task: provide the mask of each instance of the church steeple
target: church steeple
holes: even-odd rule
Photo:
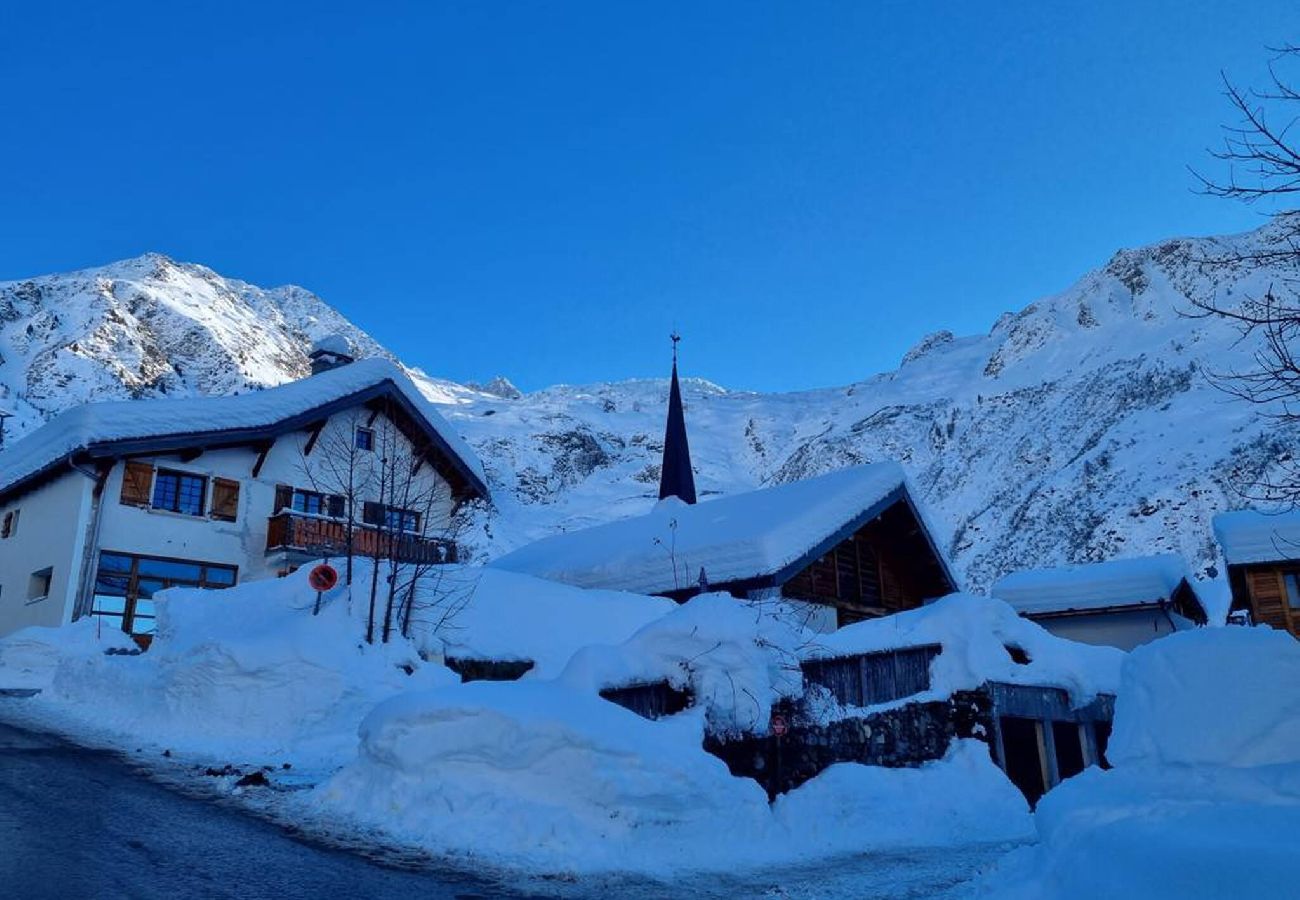
[[[697,499],[689,451],[683,405],[677,371],[677,346],[681,336],[674,332],[671,337],[673,344],[673,362],[668,413],[665,434],[659,496],[661,500],[674,495],[688,504],[694,504]]]

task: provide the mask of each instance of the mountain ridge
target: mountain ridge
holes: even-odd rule
[[[775,393],[729,389],[700,379],[682,379],[701,499],[885,458],[900,460],[943,531],[946,548],[969,586],[980,588],[1010,569],[1160,552],[1180,552],[1203,574],[1217,563],[1208,525],[1213,512],[1243,504],[1234,485],[1264,475],[1295,447],[1295,434],[1268,420],[1268,410],[1235,401],[1213,387],[1204,373],[1251,366],[1253,348],[1225,320],[1185,316],[1199,301],[1232,304],[1299,275],[1294,257],[1215,262],[1233,254],[1260,255],[1294,235],[1297,219],[1287,215],[1243,235],[1168,240],[1119,252],[1065,289],[998,317],[986,334],[958,336],[944,329],[919,338],[896,368],[844,386]],[[314,293],[293,285],[266,289],[151,252],[108,265],[0,284],[0,397],[18,413],[10,423],[11,440],[69,405],[96,399],[243,392],[306,375],[309,344],[325,334],[343,333],[363,355],[393,355]],[[482,385],[461,385],[407,369],[482,456],[493,485],[496,508],[477,522],[469,541],[482,558],[548,533],[644,511],[654,500],[668,382],[666,378],[554,386],[522,394],[504,377]]]

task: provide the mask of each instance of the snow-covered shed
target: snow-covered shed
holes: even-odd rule
[[[1208,618],[1182,558],[1173,554],[1111,560],[1105,562],[1014,572],[995,582],[990,593],[1011,605],[1015,610],[1058,636],[1091,644],[1108,645],[1127,650],[1169,633],[1205,624]]]
[[[956,590],[956,581],[932,531],[912,495],[901,467],[892,461],[854,467],[813,478],[690,504],[669,495],[644,515],[555,536],[530,544],[496,560],[492,566],[578,586],[661,595],[683,600],[705,589],[756,599],[784,598],[807,610],[810,625],[824,631],[858,620],[913,607]]]
[[[153,593],[171,586],[226,587],[248,578],[284,572],[311,558],[340,554],[348,541],[357,553],[393,552],[407,561],[445,562],[457,557],[445,527],[460,504],[489,495],[482,466],[471,450],[397,365],[380,358],[351,362],[340,352],[333,367],[293,383],[235,396],[93,403],[70,409],[0,453],[0,635],[28,625],[58,625],[91,613],[131,634],[146,635],[154,629]],[[381,480],[400,460],[406,464],[400,479]]]
[[[1232,611],[1246,611],[1255,623],[1269,625],[1300,637],[1300,509],[1277,514],[1249,509],[1218,514],[1213,521],[1214,530],[1224,556],[1232,598]]]

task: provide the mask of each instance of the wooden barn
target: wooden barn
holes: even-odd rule
[[[697,503],[676,370],[674,362],[659,503],[644,515],[546,538],[498,559],[492,566],[580,587],[621,590],[685,600],[704,590],[728,592],[742,599],[787,601],[806,614],[809,626],[826,632],[853,622],[916,607],[957,590],[956,580],[898,464],[889,462],[858,466],[812,478]]]
[[[1231,611],[1248,615],[1252,622],[1284,630],[1300,638],[1300,511],[1272,514],[1254,510],[1242,510],[1217,515],[1214,520],[1214,529],[1225,559],[1232,598]]]

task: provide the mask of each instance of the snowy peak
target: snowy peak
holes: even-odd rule
[[[987,334],[961,337],[942,330],[919,341],[897,369],[842,388],[765,395],[732,390],[686,377],[681,384],[700,500],[882,460],[898,460],[929,509],[962,581],[977,589],[1014,570],[1176,551],[1202,572],[1217,561],[1209,521],[1216,512],[1245,505],[1238,487],[1275,470],[1300,436],[1267,417],[1270,410],[1231,400],[1209,384],[1205,372],[1249,369],[1256,348],[1223,320],[1186,316],[1197,301],[1230,305],[1296,283],[1297,257],[1286,254],[1300,233],[1300,215],[1281,216],[1254,232],[1218,238],[1182,238],[1122,252],[1066,289],[998,319]],[[339,333],[364,357],[392,355],[317,296],[298,286],[265,289],[154,253],[107,266],[0,284],[0,401],[16,409],[8,433],[19,436],[62,409],[88,400],[238,393],[305,376],[313,340]],[[669,382],[659,379],[554,387],[523,395],[503,377],[482,385],[460,385],[406,369],[484,459],[497,507],[473,538],[481,555],[494,555],[548,534],[649,511],[656,498]]]

